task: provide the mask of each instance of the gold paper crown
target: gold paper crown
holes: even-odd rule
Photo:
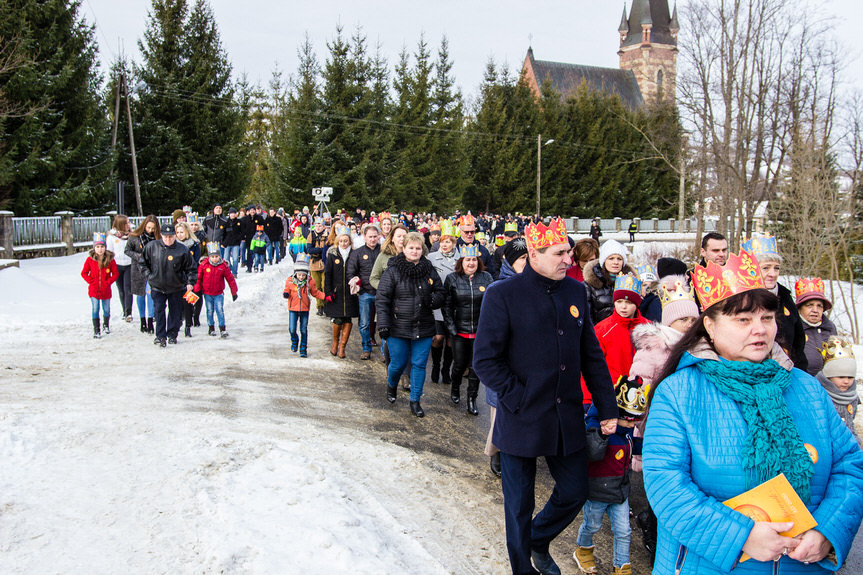
[[[614,291],[622,290],[634,292],[634,293],[641,294],[642,281],[634,275],[630,273],[631,274],[618,275],[614,284]]]
[[[730,297],[751,290],[764,288],[764,283],[759,269],[757,260],[745,250],[741,250],[739,255],[730,254],[725,265],[721,267],[713,262],[708,262],[707,266],[696,265],[693,274],[693,286],[701,305],[701,312],[713,305]]]
[[[640,419],[645,413],[647,406],[647,399],[642,379],[636,375],[632,381],[623,375],[617,383],[616,390],[616,398],[618,407],[621,415],[628,419]]]
[[[391,213],[387,212],[381,212],[379,215],[379,220],[382,221],[385,219],[389,219],[392,221]]]
[[[518,231],[518,227],[516,222],[506,222],[504,226],[504,232],[516,232]]]
[[[678,301],[691,301],[695,303],[694,289],[684,281],[679,280],[675,282],[673,291],[669,292],[665,285],[662,285],[659,291],[659,298],[663,309],[670,303]]]
[[[820,351],[825,363],[838,359],[848,358],[853,359],[855,358],[851,342],[837,336],[830,336],[828,340],[822,343],[822,348]]]
[[[775,237],[771,236],[766,236],[762,237],[754,237],[743,243],[741,247],[748,252],[756,257],[769,254],[774,255],[778,255],[777,242]]]
[[[525,229],[525,234],[528,246],[538,250],[544,248],[554,245],[568,242],[566,228],[564,221],[559,218],[553,218],[547,227],[542,222],[528,225]]]
[[[795,284],[795,294],[798,299],[803,295],[809,293],[825,294],[825,286],[823,280],[820,278],[817,277],[813,278],[800,278]]]
[[[339,236],[345,234],[350,235],[350,229],[348,226],[344,225],[340,225],[336,227],[336,235]]]

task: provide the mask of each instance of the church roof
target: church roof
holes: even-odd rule
[[[550,78],[554,89],[559,92],[565,97],[570,94],[575,92],[583,80],[590,89],[619,95],[624,106],[630,109],[636,109],[642,106],[644,102],[634,73],[630,70],[625,70],[539,60],[534,60],[532,48],[528,52],[528,58],[533,69],[537,83],[541,87],[546,78]]]
[[[634,0],[628,19],[628,33],[620,48],[642,44],[642,24],[651,24],[651,43],[677,46],[677,42],[671,32],[671,27],[680,28],[675,19],[673,23],[667,0]],[[625,30],[622,22],[621,23],[621,33]]]

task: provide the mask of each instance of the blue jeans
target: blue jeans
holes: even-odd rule
[[[411,386],[410,401],[417,402],[421,399],[426,372],[426,367],[433,337],[428,337],[415,340],[390,336],[387,341],[390,357],[390,362],[388,368],[388,385],[395,388],[409,362],[411,366],[410,377]]]
[[[224,254],[223,259],[228,262],[230,268],[233,275],[236,277],[238,273],[239,263],[240,262],[241,246],[237,245],[235,246],[228,246],[224,248]]]
[[[224,294],[214,295],[208,295],[204,294],[203,296],[206,307],[206,313],[207,323],[210,327],[214,326],[214,321],[213,312],[215,311],[220,327],[225,327],[224,304]]]
[[[145,296],[136,296],[137,306],[140,318],[154,318],[154,303],[150,291],[149,286],[145,285]]]
[[[619,504],[600,502],[588,499],[583,505],[582,510],[584,521],[578,530],[577,545],[583,547],[593,546],[593,535],[601,529],[603,519],[603,515],[607,512],[610,520],[613,537],[613,567],[621,567],[630,562],[630,551],[631,529],[629,517],[629,505],[627,500]]]
[[[309,312],[289,311],[289,328],[292,345],[294,349],[299,342],[299,348],[301,352],[305,352],[307,348],[307,342],[308,336],[307,329],[309,316]],[[297,332],[299,322],[299,336]]]
[[[280,262],[280,254],[278,244],[272,242],[266,245],[266,258],[271,265],[275,259],[276,264]]]
[[[372,352],[370,326],[370,321],[372,312],[374,308],[376,296],[372,294],[364,293],[359,293],[359,328],[361,336],[363,352]]]
[[[264,268],[266,254],[260,253],[253,253],[253,263],[252,267],[256,269],[259,267],[262,271]]]
[[[92,319],[99,319],[99,309],[101,305],[102,313],[103,317],[106,319],[110,318],[110,299],[99,300],[98,298],[90,297],[91,304],[92,308]]]

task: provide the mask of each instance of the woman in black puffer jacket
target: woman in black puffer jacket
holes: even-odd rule
[[[476,403],[480,380],[472,368],[473,346],[478,324],[482,299],[489,285],[494,281],[492,276],[484,270],[484,266],[474,246],[462,245],[461,250],[461,257],[457,260],[454,273],[450,274],[444,283],[445,301],[442,311],[444,319],[453,341],[453,361],[451,391],[451,401],[457,405],[460,400],[460,389],[462,378],[467,369],[468,389],[467,411],[472,415],[478,415]]]
[[[398,381],[407,365],[411,364],[410,378],[411,382],[410,405],[412,414],[418,417],[424,416],[420,401],[432,339],[436,332],[433,311],[444,304],[444,290],[439,276],[427,258],[423,256],[424,237],[416,231],[405,235],[403,252],[390,259],[378,285],[375,304],[378,317],[378,331],[381,337],[387,340],[389,355],[387,399],[391,403],[395,402]]]
[[[617,276],[631,273],[637,276],[637,271],[626,263],[627,254],[625,247],[615,240],[607,240],[600,249],[600,257],[587,263],[583,269],[584,283],[587,293],[591,317],[594,325],[612,315],[614,310],[613,295],[615,281]]]

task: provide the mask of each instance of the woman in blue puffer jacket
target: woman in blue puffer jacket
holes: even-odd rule
[[[699,267],[693,275],[696,292],[707,309],[672,351],[664,376],[652,392],[643,448],[645,486],[649,500],[658,518],[658,539],[654,574],[770,573],[823,573],[837,570],[845,560],[863,516],[863,453],[833,409],[829,398],[813,377],[793,367],[789,358],[774,342],[779,299],[767,290],[760,288],[753,273],[753,287],[723,286],[724,277]],[[792,524],[755,521],[721,503],[783,472],[817,522],[817,526],[792,539],[779,534],[790,529]],[[758,269],[745,253],[730,258],[724,269],[736,275]],[[717,298],[714,294],[725,291],[734,295]],[[743,551],[753,558],[740,563]]]

